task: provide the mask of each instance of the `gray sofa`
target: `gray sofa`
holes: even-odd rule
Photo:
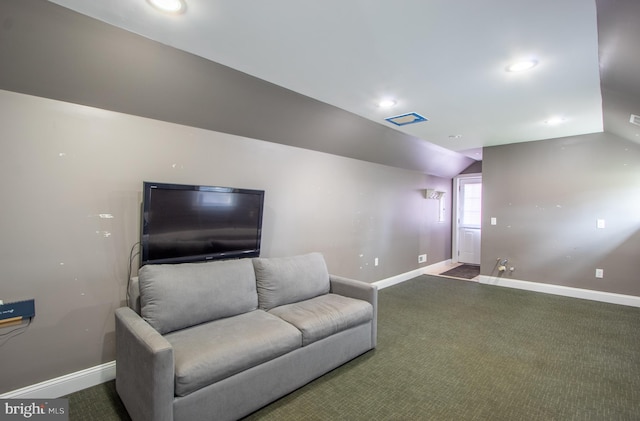
[[[376,346],[377,290],[374,285],[329,275],[322,254],[313,253],[289,258],[261,258],[199,263],[142,266],[130,290],[130,306],[116,309],[116,389],[133,421],[193,420],[233,420],[247,415]]]

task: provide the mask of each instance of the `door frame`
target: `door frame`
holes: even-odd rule
[[[452,263],[458,263],[459,247],[458,248],[459,226],[460,216],[458,207],[460,191],[460,185],[462,180],[474,179],[478,179],[482,180],[482,173],[472,173],[468,174],[461,174],[453,178],[452,211],[452,242],[451,240],[452,248]]]

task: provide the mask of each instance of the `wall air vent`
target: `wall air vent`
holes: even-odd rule
[[[412,111],[411,113],[408,113],[391,117],[385,118],[385,120],[398,126],[402,126],[410,124],[428,121],[428,119],[421,115]]]
[[[630,119],[630,123],[640,126],[640,116],[632,114],[631,113]]]

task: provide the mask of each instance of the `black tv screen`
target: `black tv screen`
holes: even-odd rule
[[[259,256],[260,248],[264,195],[264,191],[225,187],[189,185],[143,182],[142,220],[141,227],[141,254],[140,265],[166,263],[177,263]]]

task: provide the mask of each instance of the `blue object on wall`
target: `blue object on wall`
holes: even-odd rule
[[[21,317],[24,319],[27,318],[31,318],[35,316],[35,299],[28,299],[30,300],[18,301],[4,304],[0,305],[0,320]]]
[[[416,123],[428,121],[426,117],[414,112],[410,112],[412,113],[408,113],[386,118],[385,120],[398,126],[402,126]]]

